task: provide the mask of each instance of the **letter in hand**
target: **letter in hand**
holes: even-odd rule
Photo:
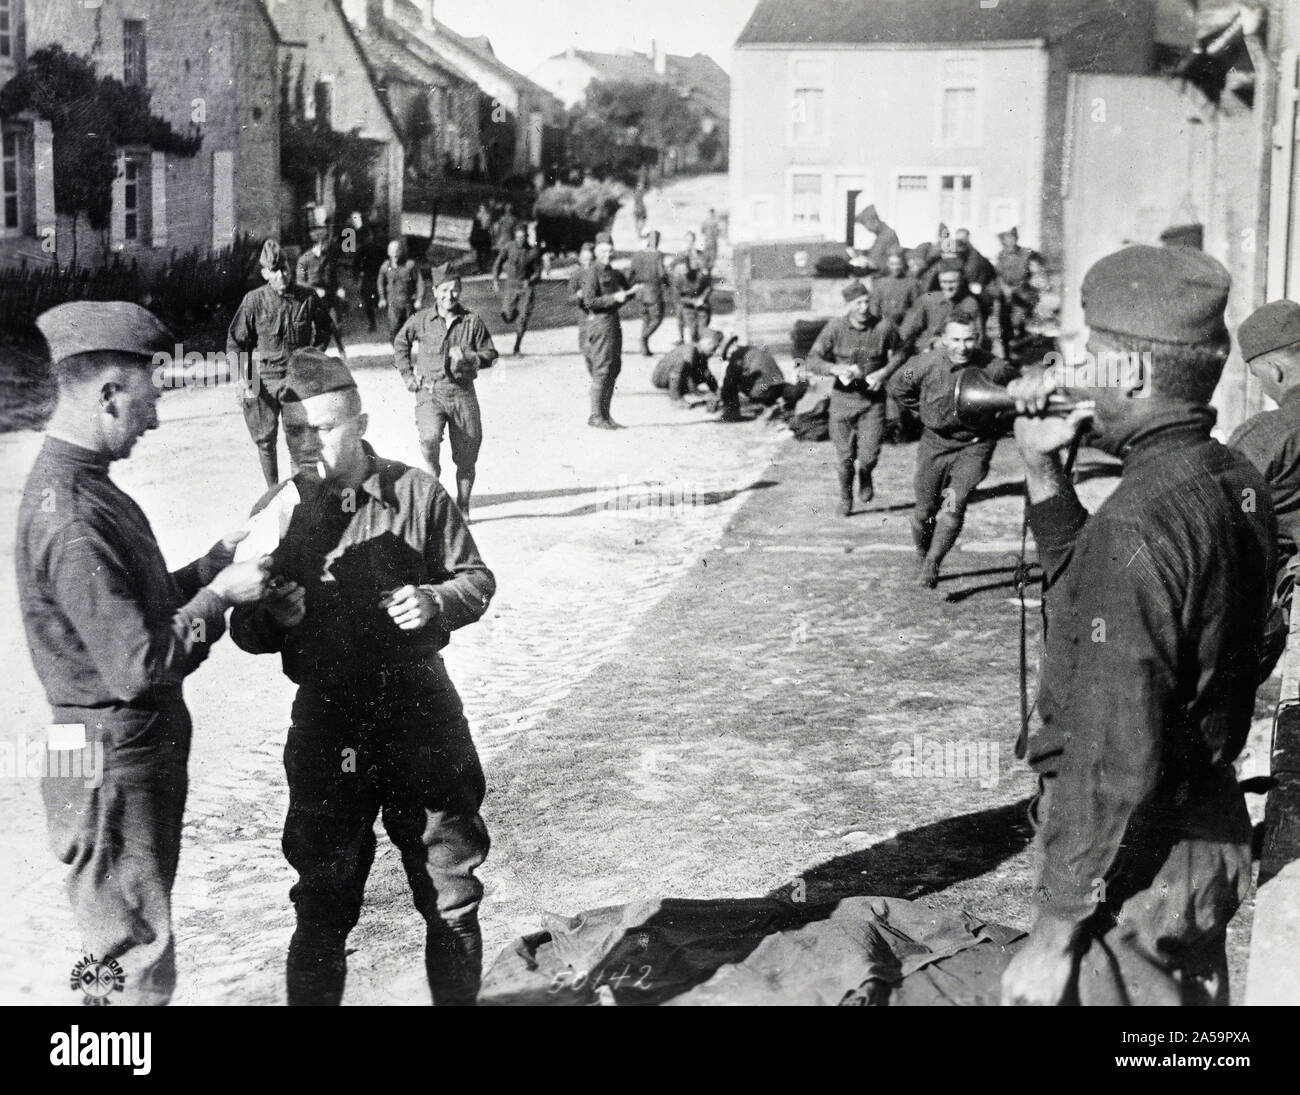
[[[265,593],[272,562],[270,554],[230,565],[222,569],[207,586],[228,604],[233,605],[252,603],[261,599]]]
[[[292,581],[273,579],[262,604],[275,623],[282,628],[289,629],[296,627],[302,622],[306,614],[305,591],[304,587]]]
[[[381,600],[381,605],[399,628],[403,630],[417,630],[427,625],[438,613],[437,603],[432,595],[426,590],[409,584],[387,592]]]

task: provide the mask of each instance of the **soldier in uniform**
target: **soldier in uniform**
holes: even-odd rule
[[[1028,761],[1041,779],[1034,811],[1039,868],[1035,915],[1028,938],[1003,972],[1003,1002],[1035,1005],[1200,1005],[1228,1003],[1225,930],[1251,885],[1251,823],[1233,765],[1250,731],[1275,559],[1275,520],[1265,480],[1245,458],[1210,437],[1216,411],[1208,406],[1231,346],[1223,319],[1231,279],[1218,261],[1192,249],[1129,246],[1094,263],[1081,284],[1090,353],[1140,355],[1145,368],[1125,368],[1117,381],[1086,390],[1094,400],[1092,443],[1124,460],[1119,485],[1091,515],[1080,503],[1060,458],[1087,415],[1039,416],[1058,380],[1051,368],[1010,384],[1022,412],[1015,434],[1025,464],[1030,523],[1044,570],[1046,645],[1038,703],[1041,725],[1028,739]]]
[[[34,666],[63,737],[49,744],[63,759],[41,786],[51,843],[57,857],[71,868],[65,882],[85,953],[120,964],[126,976],[121,999],[133,1004],[160,1005],[169,1002],[176,978],[170,899],[180,851],[191,724],[181,687],[225,631],[225,609],[263,595],[270,559],[231,564],[240,533],[228,536],[180,571],[169,572],[145,514],[108,476],[110,464],[128,456],[139,437],[158,426],[156,405],[162,390],[152,382],[153,354],[173,352],[176,338],[151,314],[134,304],[77,302],[56,306],[36,319],[52,357],[59,399],[20,502],[15,552],[20,606]]]
[[[1237,331],[1241,354],[1266,395],[1279,405],[1273,410],[1261,411],[1237,427],[1227,444],[1247,458],[1268,482],[1278,526],[1278,582],[1268,623],[1265,666],[1270,672],[1287,641],[1296,570],[1300,568],[1300,438],[1300,305],[1287,299],[1267,303],[1245,319]]]
[[[647,220],[647,208],[645,202],[645,188],[643,182],[638,181],[633,192],[633,211],[635,230],[640,236],[644,231]]]
[[[634,293],[625,276],[611,265],[613,250],[612,236],[602,231],[596,238],[594,264],[586,270],[582,284],[581,300],[583,309],[587,312],[588,350],[592,367],[591,412],[587,424],[593,428],[610,429],[622,428],[611,418],[611,406],[614,389],[621,367],[622,334],[619,309]]]
[[[417,313],[405,323],[394,340],[394,363],[410,391],[416,392],[416,423],[422,451],[435,476],[441,477],[440,453],[444,432],[449,433],[452,457],[456,470],[457,503],[464,518],[468,520],[476,463],[483,436],[481,418],[474,382],[479,370],[492,364],[498,355],[484,321],[459,303],[461,283],[445,264],[431,272],[436,306]],[[418,358],[412,359],[414,345],[419,345]]]
[[[662,254],[659,250],[659,232],[647,231],[643,249],[632,255],[629,281],[637,288],[643,316],[641,347],[644,356],[651,356],[649,339],[662,323],[665,310],[665,298],[671,287]]]
[[[373,229],[367,225],[360,211],[355,211],[350,214],[349,228],[344,229],[342,251],[351,256],[350,266],[352,277],[356,281],[358,293],[370,332],[377,330],[377,304],[378,300],[376,280],[379,267],[382,262],[381,253]]]
[[[948,319],[956,314],[974,321],[982,338],[987,314],[981,301],[969,292],[962,269],[955,263],[946,263],[939,274],[938,289],[922,294],[899,328],[900,337],[909,352],[928,350],[942,338]]]
[[[327,230],[322,227],[316,227],[311,230],[312,245],[299,256],[296,266],[295,280],[297,284],[316,292],[321,308],[329,313],[335,341],[341,355],[346,359],[346,351],[342,339],[339,321],[339,305],[346,295],[339,285],[337,256],[330,243]]]
[[[422,308],[425,288],[423,278],[415,261],[408,258],[404,240],[391,240],[387,248],[387,258],[378,270],[377,284],[380,309],[387,312],[390,334],[394,339],[410,317]]]
[[[678,320],[682,341],[690,342],[698,338],[700,332],[709,326],[712,316],[710,301],[712,290],[712,280],[700,265],[689,260],[683,255],[676,260],[673,273],[674,292],[678,303]]]
[[[701,227],[701,233],[704,242],[701,257],[701,262],[706,274],[711,275],[717,260],[721,227],[715,209],[711,207]]]
[[[401,857],[417,908],[426,922],[425,969],[435,1005],[473,1005],[482,973],[478,911],[483,889],[474,872],[488,854],[489,836],[479,812],[484,793],[483,774],[458,695],[440,655],[453,631],[482,617],[496,586],[459,512],[433,475],[378,456],[363,439],[367,422],[354,381],[344,363],[303,350],[292,357],[285,397],[285,425],[300,499],[273,560],[281,586],[261,604],[231,616],[235,643],[252,654],[279,653],[285,674],[298,686],[284,755],[289,797],[282,849],[299,878],[289,893],[297,915],[286,966],[289,1005],[339,1005],[344,991],[347,935],[357,922],[376,845],[374,823],[379,816]]]
[[[1018,228],[1012,227],[998,234],[1002,246],[995,262],[998,290],[1004,305],[1004,340],[1010,343],[1023,337],[1027,323],[1033,314],[1033,292],[1030,286],[1030,261],[1036,257],[1033,251],[1019,245]]]
[[[879,458],[885,424],[885,385],[902,361],[903,343],[895,326],[872,311],[870,293],[862,283],[854,280],[841,291],[847,307],[844,315],[828,322],[810,348],[807,363],[811,373],[835,377],[829,408],[829,429],[836,453],[841,516],[852,514],[856,460],[858,496],[864,504],[874,498],[873,472]]]
[[[586,270],[594,263],[594,249],[592,243],[584,241],[579,248],[578,257],[578,267],[571,276],[568,285],[569,298],[578,310],[578,345],[589,375],[592,374],[593,367],[588,345],[588,314],[582,302],[582,287],[586,274]]]
[[[534,304],[535,285],[542,279],[543,265],[541,251],[527,242],[527,225],[519,221],[513,227],[513,237],[499,252],[493,267],[493,289],[501,294],[501,316],[504,322],[516,324],[516,335],[512,353],[519,356]],[[500,281],[503,270],[506,278],[503,291]]]
[[[893,391],[900,405],[919,416],[924,430],[918,447],[915,480],[915,508],[910,524],[919,561],[921,585],[931,589],[937,587],[940,565],[959,537],[970,495],[987,475],[997,440],[996,434],[986,435],[963,424],[956,416],[955,389],[958,374],[966,368],[981,367],[991,381],[1002,385],[1014,375],[1013,369],[981,348],[979,326],[968,317],[954,313],[945,324],[942,345],[910,359],[893,380]]]
[[[800,378],[792,383],[786,381],[785,375],[771,352],[764,346],[749,346],[741,343],[734,334],[723,347],[720,355],[724,362],[723,380],[719,400],[722,421],[734,422],[743,420],[740,407],[741,395],[757,405],[770,408],[773,415],[784,412],[788,416],[808,389],[807,382]]]
[[[276,240],[266,240],[260,255],[261,274],[267,284],[247,294],[234,315],[228,332],[227,352],[238,357],[241,382],[239,388],[240,404],[249,433],[258,450],[261,467],[268,487],[278,482],[277,436],[280,411],[279,395],[289,355],[296,349],[308,347],[327,348],[332,329],[329,313],[313,290],[294,284],[288,261]]]
[[[672,348],[656,365],[651,376],[651,382],[657,388],[666,390],[673,406],[686,407],[685,397],[696,392],[704,385],[716,399],[720,388],[709,367],[709,360],[722,344],[722,333],[710,328],[702,332],[697,343],[682,343]]]
[[[884,318],[888,319],[897,326],[901,325],[913,306],[922,295],[919,286],[913,277],[909,276],[906,255],[900,247],[889,252],[883,273],[872,278],[871,287],[876,311]]]

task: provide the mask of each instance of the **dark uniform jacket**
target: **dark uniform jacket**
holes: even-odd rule
[[[241,648],[252,653],[280,652],[285,673],[295,683],[321,690],[375,688],[385,672],[430,659],[448,643],[450,632],[482,617],[496,584],[455,505],[432,474],[375,455],[367,444],[373,472],[347,500],[316,480],[298,475],[294,480],[301,497],[282,541],[273,554],[273,572],[302,585],[306,591],[306,616],[296,628],[284,630],[258,605],[242,606],[231,616],[232,637]],[[407,584],[426,587],[437,603],[437,616],[421,630],[403,631],[394,624],[380,604],[384,593]],[[254,512],[264,508],[285,485],[281,483],[260,500]]]
[[[1228,441],[1228,445],[1244,455],[1264,477],[1270,487],[1274,511],[1278,522],[1279,548],[1283,561],[1295,555],[1300,547],[1300,386],[1284,394],[1277,409],[1259,413],[1240,425]]]
[[[334,294],[338,285],[337,264],[331,248],[327,247],[322,255],[318,255],[312,247],[303,252],[298,258],[296,268],[296,283],[314,290],[324,290],[328,298]]]
[[[891,383],[891,392],[901,406],[917,414],[926,430],[948,441],[970,442],[984,437],[961,422],[956,415],[955,387],[958,375],[962,370],[972,367],[982,368],[988,379],[1003,386],[1016,376],[1015,368],[981,350],[976,350],[963,365],[954,364],[943,347],[937,347],[913,358],[897,372]]]
[[[508,282],[524,284],[536,284],[542,277],[542,260],[541,251],[525,243],[521,245],[512,239],[499,252],[493,268],[493,276],[499,279],[503,271]]]
[[[94,709],[104,717],[120,709],[154,710],[161,691],[177,689],[183,678],[199,666],[225,630],[224,601],[205,587],[215,571],[204,558],[169,573],[147,518],[134,501],[109,479],[107,457],[53,437],[47,437],[29,474],[20,505],[15,552],[20,606],[34,665],[57,719],[60,709]]]
[[[889,364],[891,358],[902,346],[898,330],[889,320],[869,315],[866,328],[856,329],[845,315],[829,321],[816,338],[809,352],[807,363],[811,373],[827,376],[835,375],[838,366],[851,363],[860,366],[865,376]],[[883,388],[874,392],[868,388],[864,379],[855,380],[846,385],[836,377],[832,390],[832,398],[838,400],[879,400],[884,398]]]
[[[877,315],[889,320],[897,326],[901,324],[910,310],[921,296],[921,290],[916,280],[910,276],[896,277],[885,275],[874,279],[872,287],[873,301]]]
[[[422,281],[417,264],[411,259],[395,265],[391,259],[386,259],[380,267],[377,279],[377,285],[380,298],[390,305],[401,303],[413,304],[421,297]]]
[[[634,252],[631,258],[630,275],[629,282],[638,287],[640,300],[647,303],[663,302],[669,283],[669,276],[666,270],[662,253],[657,250],[646,250]]]
[[[568,283],[569,300],[577,306],[580,312],[580,322],[586,318],[587,312],[582,300],[582,290],[586,269],[579,267],[570,277]]]
[[[689,266],[683,274],[676,275],[674,279],[674,287],[677,298],[681,307],[688,312],[708,308],[712,290],[712,278],[697,266]]]
[[[583,274],[581,296],[582,307],[596,320],[617,325],[621,304],[613,295],[629,287],[627,279],[623,273],[612,266],[602,266],[594,262]]]
[[[738,391],[756,400],[761,400],[773,388],[783,388],[786,383],[785,376],[774,356],[766,347],[738,345],[729,352],[726,359],[726,374],[734,383]]]
[[[996,271],[1004,291],[1009,294],[1027,287],[1029,276],[1029,260],[1036,254],[1029,249],[1018,246],[1012,248],[1003,248],[999,253],[996,260]]]
[[[267,284],[248,293],[235,313],[228,332],[227,351],[250,354],[258,350],[260,376],[276,379],[285,375],[289,355],[296,350],[309,347],[326,350],[333,329],[328,310],[313,291],[303,286],[291,284],[282,296]]]
[[[409,318],[394,339],[394,363],[406,382],[416,376],[424,386],[442,381],[473,389],[474,379],[479,369],[490,365],[499,357],[486,326],[476,314],[460,308],[447,320],[439,316],[436,308],[430,307]],[[462,359],[457,365],[450,362],[449,351],[454,345],[462,350]],[[413,345],[419,342],[418,357],[412,362]]]
[[[951,301],[946,298],[940,290],[923,294],[904,320],[898,332],[905,346],[926,350],[936,338],[940,337],[949,318],[954,314],[959,314],[974,321],[981,336],[986,315],[983,303],[968,291]]]
[[[1263,625],[1273,587],[1275,522],[1263,478],[1242,456],[1210,439],[1213,410],[1187,403],[1170,409],[1109,447],[1124,459],[1120,485],[1091,517],[1071,491],[1031,506],[1029,517],[1044,571],[1047,613],[1046,649],[1038,704],[1043,726],[1030,737],[1029,763],[1055,786],[1039,835],[1045,858],[1038,899],[1055,916],[1079,923],[1095,911],[1102,888],[1112,908],[1145,886],[1171,844],[1180,839],[1249,843],[1249,818],[1231,765],[1246,739],[1253,713]]]

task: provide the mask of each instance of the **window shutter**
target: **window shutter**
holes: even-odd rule
[[[150,185],[151,207],[151,243],[155,248],[167,245],[166,180],[166,153],[154,150],[151,154],[151,174]]]
[[[110,244],[115,249],[123,249],[125,241],[125,152],[118,150],[116,162],[116,175],[112,184],[112,192],[110,226]]]

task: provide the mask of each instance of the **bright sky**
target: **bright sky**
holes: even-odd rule
[[[756,6],[757,0],[435,0],[434,16],[459,33],[469,35],[487,34],[496,53],[505,63],[526,74],[546,58],[571,46],[610,53],[622,46],[648,52],[651,39],[659,41],[668,53],[689,55],[698,52],[709,54],[726,70],[730,72],[733,43]]]

